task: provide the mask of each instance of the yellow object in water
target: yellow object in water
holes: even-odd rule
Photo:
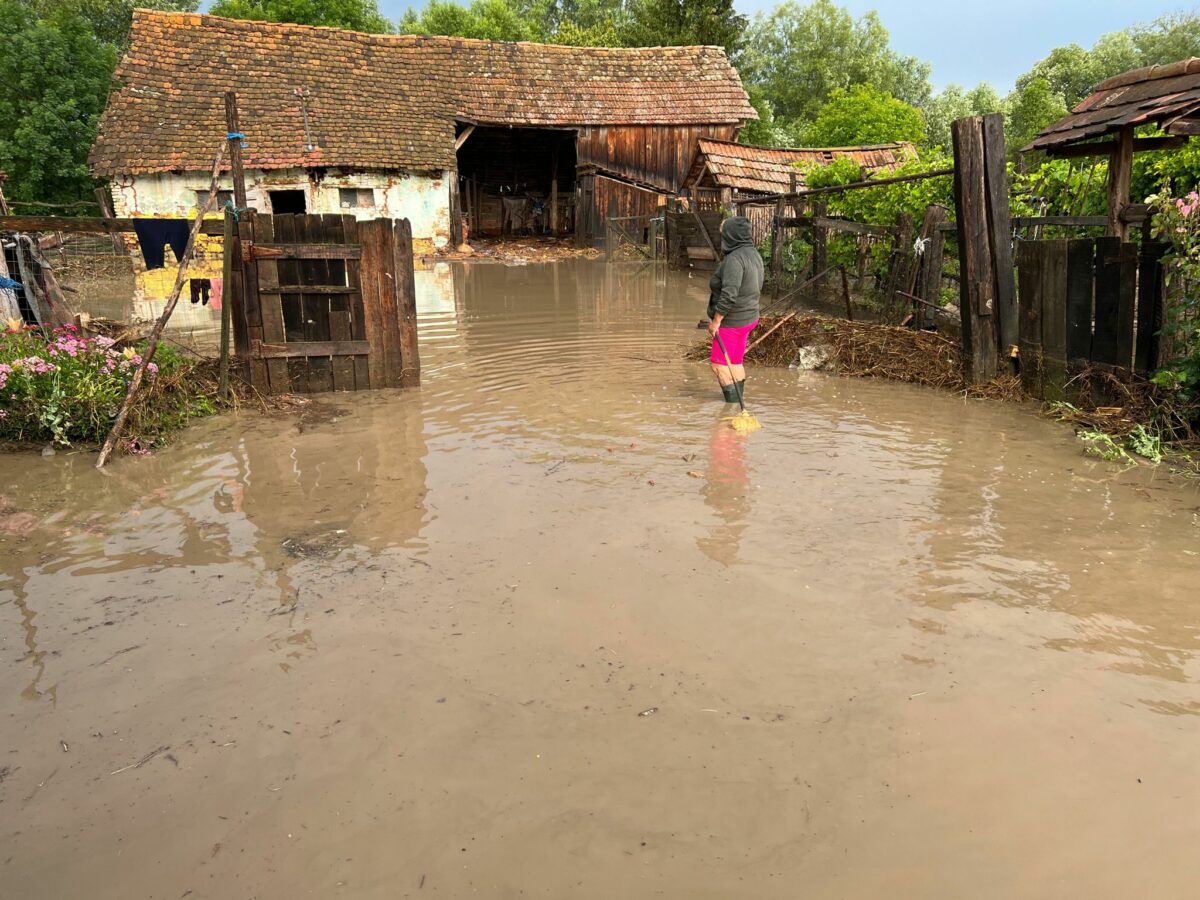
[[[729,419],[730,427],[737,432],[745,434],[757,430],[762,427],[760,422],[746,410],[743,411]]]

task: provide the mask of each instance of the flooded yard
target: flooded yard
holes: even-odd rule
[[[706,279],[644,266],[579,260],[517,267],[461,262],[417,273],[424,385],[416,391],[322,396],[301,414],[227,416],[189,429],[174,448],[95,472],[92,454],[8,455],[0,479],[0,898],[536,898],[1185,897],[1200,877],[1200,491],[1159,473],[1088,460],[1069,430],[1026,409],[904,386],[781,369],[752,371],[747,401],[765,427],[745,437],[728,429],[708,365],[680,359],[704,312]]]

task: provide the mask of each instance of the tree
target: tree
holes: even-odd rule
[[[795,120],[800,129],[810,124],[836,89],[847,89],[856,84],[872,84],[896,98],[917,107],[927,102],[931,93],[928,64],[897,54],[890,48],[888,33],[875,13],[868,13],[857,19],[830,0],[817,0],[803,7],[794,0],[785,0],[768,15],[757,15],[750,29],[745,48],[739,59],[744,80],[760,87],[773,102],[778,118]]]
[[[88,23],[98,41],[114,45],[122,50],[127,46],[133,11],[137,8],[166,11],[193,12],[199,7],[199,0],[31,0],[32,7],[39,16],[44,19],[63,14],[78,16]]]
[[[394,31],[393,24],[380,13],[376,0],[217,0],[209,10],[214,15],[236,18],[334,27],[366,32],[389,33]]]
[[[1002,111],[1004,102],[990,85],[982,83],[970,91],[965,91],[961,86],[954,84],[948,85],[924,107],[927,126],[927,139],[930,146],[947,151],[951,149],[951,123],[956,119],[968,116],[981,115]]]
[[[1065,117],[1069,111],[1062,96],[1053,91],[1047,79],[1039,77],[1031,80],[1024,89],[1017,92],[1010,98],[1006,127],[1006,143],[1010,153],[1015,153],[1030,142],[1043,128]]]
[[[758,114],[758,119],[749,121],[743,127],[739,135],[739,143],[764,147],[783,147],[794,146],[800,143],[799,138],[786,126],[789,124],[776,118],[773,104],[765,95],[761,87],[749,83],[746,87],[750,103]]]
[[[94,182],[88,174],[87,157],[107,95],[116,59],[116,48],[97,39],[89,22],[68,7],[42,19],[29,3],[21,0],[0,0],[0,29],[6,36],[0,51],[0,78],[7,88],[0,95],[0,120],[8,124],[0,134],[0,166],[10,175],[7,192],[11,199],[35,199],[49,201],[73,201],[90,196]]]
[[[748,23],[747,18],[734,11],[732,0],[633,0],[629,9],[629,21],[624,34],[625,43],[631,46],[672,46],[705,45],[722,46],[732,58],[740,46]]]
[[[920,110],[893,97],[887,92],[866,84],[861,84],[848,89],[835,89],[829,101],[822,107],[815,120],[803,133],[806,145],[832,147],[907,141],[923,144],[926,134],[926,123]]]
[[[405,33],[455,36],[500,41],[536,40],[543,37],[520,12],[505,0],[477,0],[468,8],[446,0],[431,0],[419,14],[410,8],[400,23],[400,30]]]

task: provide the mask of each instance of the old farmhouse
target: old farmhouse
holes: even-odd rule
[[[463,229],[497,231],[506,223],[504,198],[530,202],[524,220],[506,222],[511,227],[575,234],[582,243],[603,236],[604,217],[648,213],[682,185],[700,137],[734,141],[743,122],[756,116],[734,70],[720,47],[632,49],[583,48],[436,37],[373,35],[332,29],[140,10],[135,13],[129,50],[121,63],[90,159],[94,174],[109,179],[117,216],[182,216],[195,208],[219,143],[225,138],[223,93],[237,91],[250,204],[261,211],[331,213],[409,218],[416,241],[437,247],[459,242]]]

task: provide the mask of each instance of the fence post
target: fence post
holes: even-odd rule
[[[812,271],[810,277],[819,279],[813,282],[811,290],[811,297],[815,300],[819,295],[822,278],[817,278],[827,270],[827,245],[828,229],[818,224],[818,219],[825,216],[827,206],[823,199],[815,199],[813,204],[812,249]]]
[[[783,200],[779,199],[776,203],[774,215],[772,219],[772,229],[771,234],[772,238],[770,272],[772,281],[773,295],[778,298],[782,276],[782,250],[780,242],[780,221],[783,211]]]
[[[985,144],[982,117],[975,116],[958,119],[951,125],[955,163],[955,196],[958,242],[961,263],[960,292],[964,377],[970,384],[983,384],[996,376],[998,363],[995,306],[995,282],[991,238],[987,206]]]
[[[922,329],[931,316],[931,310],[939,306],[944,254],[945,233],[941,226],[947,221],[947,210],[941,205],[931,204],[926,210],[922,226],[923,251],[919,267],[914,267],[914,274],[919,271],[921,286],[921,298],[925,303],[914,303],[914,326],[918,329]],[[910,293],[916,295],[915,283]]]
[[[995,284],[995,302],[1000,353],[1015,362],[1012,350],[1018,345],[1018,312],[1012,250],[1012,231],[1003,114],[995,113],[983,117],[984,156],[988,222],[991,235],[991,244]]]

